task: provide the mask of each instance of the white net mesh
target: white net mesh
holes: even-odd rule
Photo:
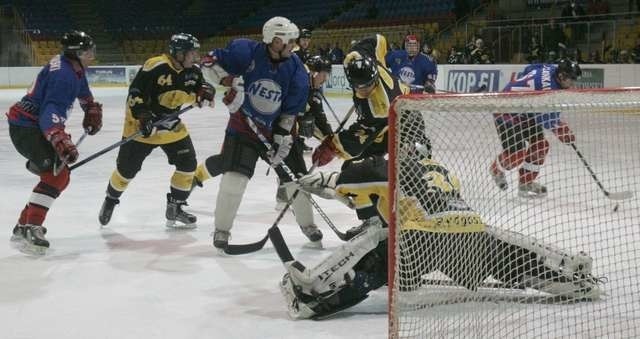
[[[422,96],[401,97],[394,104],[390,120],[390,184],[394,193],[390,234],[390,331],[391,337],[412,338],[560,338],[628,338],[640,336],[640,208],[637,193],[640,187],[640,88],[615,90]],[[562,141],[534,112],[559,112],[575,136],[575,149]],[[506,190],[500,189],[495,178],[499,172],[505,173]],[[494,115],[507,112],[525,114],[504,116],[497,125]],[[547,119],[549,127],[559,128],[558,121]],[[421,160],[428,152],[430,142],[432,160]]]

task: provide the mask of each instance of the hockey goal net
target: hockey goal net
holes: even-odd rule
[[[640,88],[550,91],[515,93],[412,95],[399,97],[392,105],[389,122],[389,179],[392,198],[389,237],[389,333],[391,338],[535,338],[546,337],[599,338],[603,337],[620,338],[640,337],[640,209],[637,192],[640,188]],[[503,140],[499,138],[494,116],[505,112],[527,114],[558,111],[576,136],[574,147],[561,141],[551,130],[541,128],[549,147],[543,163],[537,160],[539,175],[534,181],[546,187],[546,196],[534,198],[519,196],[520,168],[530,169],[525,161],[506,173],[507,189],[499,189],[490,171],[493,162],[503,150]],[[432,166],[431,173],[415,172],[415,167],[404,165],[424,136],[430,141],[432,165],[446,167],[446,173]],[[445,192],[459,192],[460,200],[424,202],[428,195],[417,196],[426,181]],[[481,244],[471,235],[489,231],[485,224],[492,229],[493,234],[525,249],[508,252],[490,242]],[[512,281],[501,281],[497,276],[503,266],[510,268]],[[528,279],[546,269],[549,281],[533,283]],[[456,218],[446,216],[447,204],[457,204],[448,209],[465,211]],[[578,293],[566,292],[573,276]],[[580,259],[592,258],[591,267]],[[526,150],[531,144],[530,140],[521,145]],[[599,288],[595,291],[587,291],[592,284]]]

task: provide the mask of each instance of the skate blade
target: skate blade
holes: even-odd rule
[[[323,245],[321,240],[317,240],[319,241],[310,241],[302,245],[303,248],[312,249],[323,249]]]
[[[42,256],[46,255],[49,251],[49,247],[38,246],[31,243],[26,240],[22,242],[22,246],[19,248],[19,251],[25,254],[33,256]]]
[[[186,224],[179,223],[175,221],[167,220],[166,225],[164,226],[166,226],[168,230],[177,230],[175,231],[184,230],[192,230],[197,228],[197,224],[196,223]]]

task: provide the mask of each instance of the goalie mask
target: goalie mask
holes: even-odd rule
[[[422,114],[418,111],[408,111],[401,111],[400,113],[399,125],[400,123],[399,132],[400,144],[398,152],[400,157],[410,159],[419,160],[424,158],[431,159],[431,143],[426,134],[426,126]]]
[[[412,57],[418,54],[419,49],[419,45],[417,37],[414,35],[407,35],[404,42],[404,48],[410,57]]]

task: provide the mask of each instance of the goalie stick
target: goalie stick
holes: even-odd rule
[[[574,143],[569,144],[574,150],[600,189],[604,194],[609,199],[617,201],[624,200],[632,198],[635,194],[631,191],[613,192],[607,191],[594,172],[588,163],[585,158]],[[618,206],[617,204],[613,211],[617,211]]]
[[[119,147],[128,142],[138,137],[142,136],[142,131],[138,131],[132,135],[117,142],[101,150],[74,164],[75,165],[70,166],[70,170],[73,170],[114,149]],[[161,119],[153,123],[152,126],[157,127],[161,125],[161,124],[178,117],[182,114],[188,111],[194,107],[193,105],[190,105],[176,112],[169,114],[165,116]]]
[[[67,164],[68,162],[68,156],[65,156],[62,160],[60,164],[58,166],[57,162],[54,162],[53,173],[54,176],[58,176],[58,175]],[[75,144],[76,148],[81,144],[88,134],[88,129],[85,129],[83,133]]]

